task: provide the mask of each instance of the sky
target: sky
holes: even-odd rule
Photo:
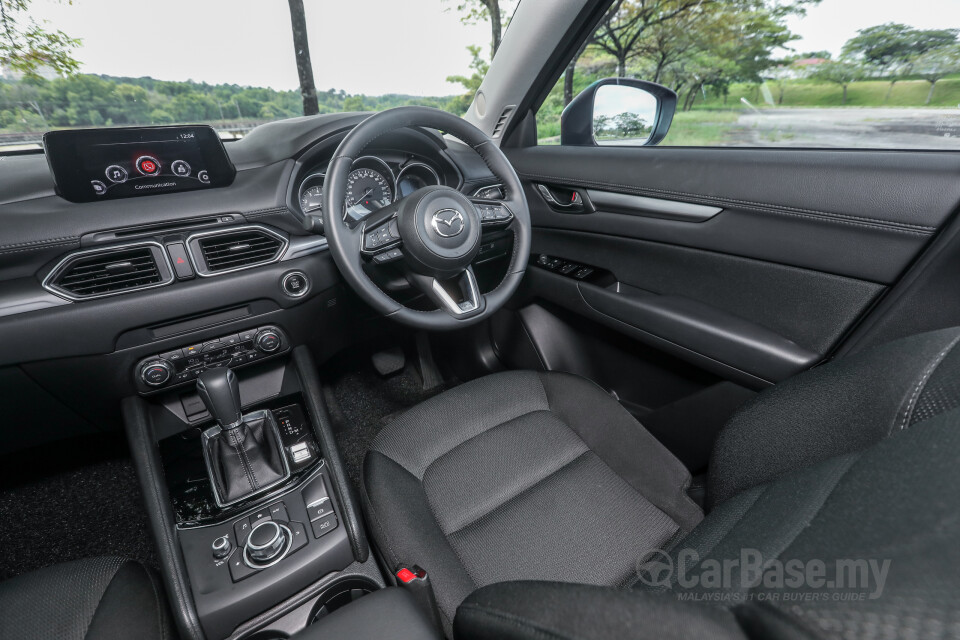
[[[126,76],[148,76],[165,80],[191,80],[290,89],[298,87],[287,1],[281,0],[74,0],[72,5],[49,0],[33,0],[32,15],[84,41],[76,53],[82,72]],[[445,81],[448,75],[467,74],[470,60],[466,45],[490,46],[488,24],[463,25],[456,11],[457,0],[304,0],[315,79],[319,91],[331,88],[370,95],[401,93],[417,95],[450,95],[462,92],[462,86]],[[837,55],[844,42],[862,28],[892,21],[923,28],[960,27],[960,0],[822,0],[821,4],[808,10],[806,17],[789,19],[789,28],[803,37],[791,45],[799,52],[826,49]]]

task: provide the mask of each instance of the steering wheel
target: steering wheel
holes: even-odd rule
[[[325,233],[332,256],[344,278],[369,305],[384,316],[419,329],[446,330],[461,328],[480,321],[499,310],[516,290],[524,274],[530,249],[531,226],[528,206],[519,178],[505,156],[481,130],[459,117],[432,107],[397,107],[371,116],[355,127],[341,142],[327,168],[324,186]],[[475,150],[502,184],[506,196],[503,201],[471,199],[454,188],[428,185],[366,216],[361,222],[353,222],[345,215],[347,179],[355,159],[361,156],[363,149],[384,134],[405,127],[427,127],[454,135]],[[483,229],[504,228],[513,232],[513,251],[507,272],[497,287],[481,295],[471,264],[479,252]],[[387,263],[401,264],[410,284],[426,295],[439,309],[430,311],[417,310],[395,301],[372,280],[365,269],[376,269]]]

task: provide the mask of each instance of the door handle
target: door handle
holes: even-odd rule
[[[568,213],[588,213],[593,209],[589,206],[589,202],[584,193],[576,189],[562,189],[552,188],[543,184],[537,183],[536,186],[538,191],[548,206],[557,211]]]

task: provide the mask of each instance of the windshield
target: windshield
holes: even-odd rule
[[[0,151],[40,148],[42,132],[53,129],[192,123],[209,123],[227,140],[239,138],[255,126],[270,121],[318,113],[379,110],[402,105],[426,105],[462,114],[470,104],[516,2],[482,2],[478,0],[358,0],[347,2],[201,0],[167,0],[161,5],[139,1],[119,3],[114,0],[0,0]]]

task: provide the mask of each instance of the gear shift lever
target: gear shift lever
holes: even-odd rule
[[[238,380],[236,375],[230,368],[220,367],[204,371],[197,377],[197,390],[204,404],[218,425],[206,430],[203,435],[203,451],[217,504],[224,507],[266,491],[289,478],[290,471],[273,413],[269,409],[242,415]]]
[[[219,367],[204,371],[197,377],[197,391],[207,409],[222,429],[231,429],[239,427],[242,422],[238,379],[231,369],[224,367]]]

